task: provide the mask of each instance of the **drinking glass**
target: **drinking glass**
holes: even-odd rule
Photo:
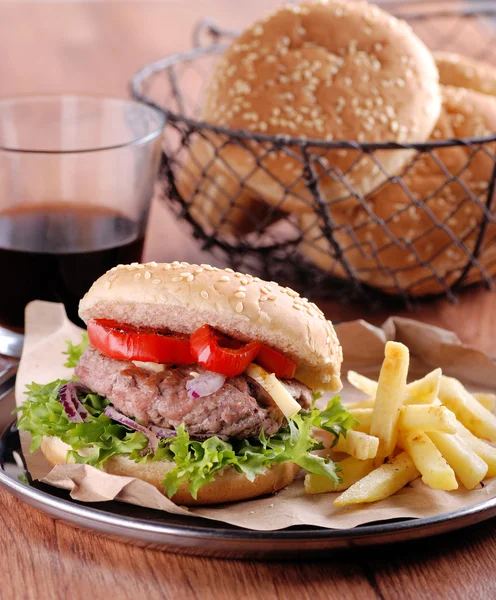
[[[154,108],[133,101],[99,97],[69,96],[31,96],[0,100],[0,271],[2,278],[0,289],[0,325],[13,331],[23,331],[25,304],[34,299],[63,302],[70,319],[78,323],[78,302],[96,278],[116,264],[141,260],[148,214],[158,167],[161,135],[165,116]]]

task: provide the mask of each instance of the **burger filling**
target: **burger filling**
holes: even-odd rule
[[[284,417],[272,398],[254,379],[242,373],[233,377],[226,377],[221,387],[210,394],[195,399],[188,389],[188,383],[200,378],[205,369],[197,364],[184,366],[167,365],[162,371],[155,372],[128,362],[110,358],[90,346],[84,353],[74,372],[79,381],[92,391],[107,398],[115,408],[143,425],[175,430],[182,424],[191,436],[235,438],[241,439],[259,436],[262,430],[266,436],[274,435],[281,427]],[[312,391],[306,386],[295,379],[283,382],[292,396],[305,408],[310,408],[312,400]]]
[[[313,453],[320,445],[312,436],[312,429],[317,426],[333,433],[336,439],[355,424],[355,420],[342,406],[336,396],[322,411],[314,406],[317,396],[305,385],[294,378],[297,366],[296,362],[262,343],[234,340],[206,325],[189,336],[167,331],[153,331],[102,320],[88,322],[88,340],[77,346],[69,345],[67,366],[75,367],[74,381],[59,380],[43,386],[34,383],[28,386],[27,400],[22,406],[19,427],[30,432],[33,439],[32,450],[39,446],[44,436],[57,436],[70,446],[68,461],[88,463],[99,468],[112,455],[124,454],[134,461],[170,460],[177,465],[166,476],[164,483],[166,493],[171,497],[184,482],[193,496],[221,470],[230,465],[251,480],[275,463],[293,462],[313,473],[324,475],[339,483],[338,467],[330,460]]]

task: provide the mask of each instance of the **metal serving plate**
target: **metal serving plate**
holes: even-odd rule
[[[18,433],[10,415],[14,405],[13,393],[0,400],[0,424],[6,425],[0,440],[0,485],[23,501],[55,518],[77,527],[90,529],[99,534],[140,545],[178,553],[229,558],[273,559],[278,558],[308,558],[325,553],[329,557],[333,551],[408,541],[441,534],[486,520],[496,515],[496,498],[462,510],[431,518],[388,521],[344,530],[325,529],[314,527],[294,527],[279,531],[257,532],[203,519],[184,518],[153,510],[116,502],[85,504],[72,500],[66,491],[32,481],[25,469]]]

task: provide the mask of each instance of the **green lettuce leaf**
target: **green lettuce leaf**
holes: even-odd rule
[[[89,394],[80,398],[82,402],[88,409],[90,421],[82,423],[73,423],[69,421],[58,398],[58,389],[68,381],[58,380],[45,385],[33,383],[27,386],[26,395],[27,399],[17,411],[21,413],[18,423],[18,428],[29,432],[32,437],[31,452],[37,451],[44,436],[56,436],[73,448],[68,457],[70,462],[83,462],[100,468],[105,461],[113,455],[130,453],[137,449],[141,450],[147,446],[147,439],[142,433],[131,430],[116,423],[102,413],[109,403],[106,399],[96,394]],[[88,456],[80,456],[76,450],[91,447],[93,452]]]
[[[73,368],[77,366],[82,355],[89,343],[88,336],[87,332],[83,332],[82,336],[82,340],[80,344],[75,345],[71,342],[67,340],[67,351],[62,354],[67,355],[67,359],[63,366]]]
[[[191,441],[183,429],[171,446],[181,451],[175,453],[174,460],[178,466],[167,474],[164,482],[167,495],[173,495],[184,482],[189,481],[189,490],[195,498],[201,486],[213,480],[215,473],[227,466],[233,467],[252,481],[274,463],[293,462],[310,472],[326,476],[336,483],[340,482],[339,467],[329,459],[311,453],[321,445],[311,435],[313,427],[320,427],[336,435],[344,433],[346,429],[355,425],[357,421],[344,409],[337,396],[328,403],[325,410],[314,409],[299,413],[289,420],[287,426],[268,438],[262,432],[257,439],[227,442],[212,438],[202,443]]]
[[[113,421],[102,413],[109,403],[107,399],[93,393],[78,396],[89,412],[89,422],[75,424],[69,421],[58,398],[58,389],[68,381],[58,380],[45,385],[33,383],[27,386],[25,403],[18,409],[20,413],[18,428],[27,431],[32,435],[31,451],[38,449],[44,436],[56,436],[71,447],[67,457],[69,462],[84,463],[100,468],[112,455],[125,454],[136,462],[170,460],[177,465],[168,472],[163,483],[167,496],[172,497],[182,484],[187,482],[190,493],[195,497],[201,487],[212,481],[217,473],[229,465],[252,481],[272,465],[285,462],[293,462],[312,473],[324,475],[336,483],[340,482],[339,467],[328,458],[320,457],[312,452],[322,446],[312,437],[312,428],[317,427],[330,431],[336,438],[344,434],[357,423],[341,404],[337,396],[331,400],[323,411],[313,407],[308,411],[301,411],[273,436],[267,437],[263,432],[255,439],[224,441],[215,436],[202,442],[191,439],[183,426],[178,427],[176,438],[161,440],[157,451],[143,456],[142,452],[149,444],[145,435]],[[68,344],[68,363],[75,365],[87,344],[87,339],[78,345]]]

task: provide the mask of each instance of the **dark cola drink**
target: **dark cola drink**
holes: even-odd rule
[[[117,212],[99,207],[63,204],[48,205],[22,205],[0,213],[0,270],[2,277],[0,288],[0,324],[13,329],[22,330],[24,326],[24,309],[27,303],[35,299],[64,303],[69,317],[73,322],[80,324],[77,314],[79,300],[99,276],[117,264],[139,261],[142,255],[144,235],[140,226]]]

